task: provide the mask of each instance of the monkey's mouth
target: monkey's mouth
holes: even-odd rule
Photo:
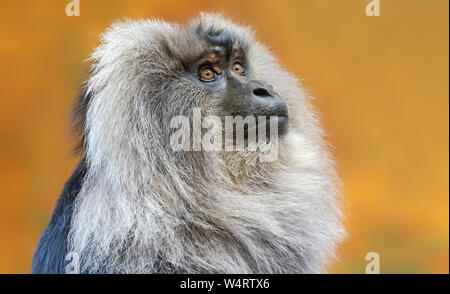
[[[244,129],[245,139],[247,139],[250,131],[255,131],[257,137],[259,137],[259,132],[265,130],[266,138],[270,140],[270,138],[274,139],[277,136],[282,136],[286,134],[288,130],[288,122],[289,120],[288,115],[266,115],[265,120],[261,120],[256,117],[256,125],[252,126],[253,125],[244,124]]]

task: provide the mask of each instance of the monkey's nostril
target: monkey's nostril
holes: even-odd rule
[[[253,89],[253,94],[257,96],[264,97],[272,96],[266,89],[262,88],[258,88],[254,90]]]

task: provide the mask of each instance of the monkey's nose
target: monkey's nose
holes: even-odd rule
[[[276,94],[273,89],[273,87],[266,83],[262,81],[256,81],[254,80],[249,83],[249,87],[252,91],[253,96],[264,98],[265,97],[272,97],[276,96]]]
[[[284,100],[274,91],[272,87],[264,82],[258,81],[254,81],[250,84],[253,103],[256,107],[255,115],[260,116],[266,116],[268,120],[272,115],[277,117],[278,128],[280,133],[285,133],[287,128],[288,122],[288,111],[287,106]]]
[[[273,96],[264,88],[257,88],[253,90],[253,94],[256,96],[263,97]]]

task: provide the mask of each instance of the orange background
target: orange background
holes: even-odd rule
[[[254,27],[260,40],[266,44],[277,54],[284,65],[302,79],[314,95],[337,160],[339,173],[344,183],[343,192],[348,202],[346,206],[346,226],[351,234],[339,251],[340,260],[330,270],[334,273],[364,273],[366,252],[375,251],[380,253],[381,273],[449,273],[449,3],[445,0],[381,0],[381,17],[367,17],[364,10],[368,0],[324,1],[250,1],[246,0],[208,1],[165,1],[81,0],[81,17],[67,17],[65,12],[66,1],[17,0],[0,3],[0,238],[0,273],[29,273],[34,248],[49,219],[57,197],[77,162],[70,151],[74,143],[68,131],[71,104],[82,81],[87,78],[88,63],[83,62],[98,43],[98,35],[114,20],[120,18],[161,18],[185,23],[200,11],[221,11],[235,20]]]

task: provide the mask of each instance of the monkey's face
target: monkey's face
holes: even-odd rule
[[[200,87],[206,90],[220,110],[222,116],[229,116],[234,117],[239,116],[245,118],[251,116],[255,117],[257,123],[257,118],[264,117],[269,121],[269,117],[276,117],[279,133],[282,134],[287,130],[288,112],[287,106],[282,97],[275,92],[273,86],[262,80],[255,79],[252,70],[252,64],[247,57],[246,52],[246,48],[241,46],[238,42],[234,42],[233,35],[225,31],[208,31],[199,33],[209,46],[202,55],[192,63],[189,67],[190,76],[196,83]]]
[[[248,45],[244,45],[232,32],[220,29],[211,29],[204,31],[200,25],[195,32],[204,44],[202,53],[187,64],[188,73],[191,79],[199,87],[208,94],[218,108],[218,114],[222,117],[254,117],[256,126],[261,123],[262,116],[269,132],[267,123],[273,116],[278,127],[278,134],[282,135],[287,131],[288,109],[285,100],[276,92],[271,84],[255,77],[251,60],[247,57]]]

